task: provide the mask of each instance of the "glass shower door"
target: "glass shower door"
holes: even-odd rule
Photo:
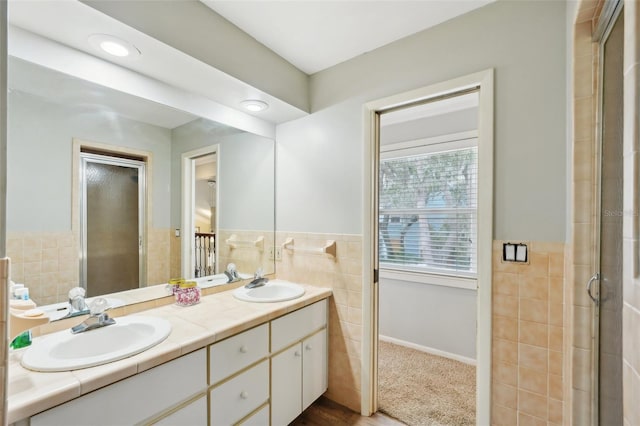
[[[623,14],[619,13],[613,20],[611,28],[602,45],[602,77],[601,108],[602,120],[600,179],[600,273],[599,302],[596,307],[599,317],[597,334],[598,348],[597,358],[598,364],[598,421],[600,425],[621,425],[623,421],[622,400],[622,273],[623,197],[623,142],[622,138],[623,124],[623,47],[624,36]]]
[[[144,263],[143,236],[145,167],[143,162],[139,161],[93,154],[81,153],[82,215],[81,219],[82,237],[81,285],[87,290],[87,296],[96,296],[140,287],[143,282]]]

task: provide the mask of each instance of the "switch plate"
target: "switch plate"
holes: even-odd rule
[[[510,243],[505,243],[507,244],[503,244],[503,260],[506,261],[515,261],[515,253],[516,249],[515,245]]]
[[[276,246],[275,249],[275,260],[277,261],[281,261],[282,259],[282,247],[280,246]]]
[[[509,262],[522,263],[529,264],[528,253],[528,249],[527,244],[521,242],[519,243],[503,243],[503,249],[502,262]]]
[[[527,245],[523,244],[520,244],[516,245],[516,250],[515,261],[518,262],[527,262],[528,260],[528,254]]]
[[[270,260],[274,260],[274,252],[275,248],[271,246],[271,247],[268,248],[268,259]]]

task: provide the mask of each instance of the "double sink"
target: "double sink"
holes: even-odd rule
[[[118,317],[115,324],[74,335],[68,329],[35,339],[33,345],[26,350],[20,363],[27,369],[44,372],[69,371],[96,366],[116,361],[142,352],[155,346],[167,338],[171,331],[171,323],[162,318],[140,315]],[[233,296],[241,301],[259,303],[277,302],[295,299],[300,297],[306,292],[302,286],[282,280],[273,280],[260,287],[252,288],[240,287],[233,291]]]

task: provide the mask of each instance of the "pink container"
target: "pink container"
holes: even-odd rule
[[[181,283],[174,293],[175,299],[175,303],[180,306],[190,306],[196,304],[200,302],[201,290],[197,287],[197,283],[193,281],[189,281],[184,283]]]

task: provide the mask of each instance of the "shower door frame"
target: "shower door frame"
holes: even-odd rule
[[[603,205],[602,197],[603,185],[602,168],[603,170],[604,118],[604,59],[605,45],[618,19],[624,19],[622,15],[623,7],[623,0],[606,2],[593,35],[595,41],[598,45],[598,63],[596,111],[597,116],[596,139],[595,151],[596,155],[595,180],[596,184],[595,197],[595,234],[594,263],[596,271],[587,284],[587,292],[593,303],[592,328],[593,343],[592,358],[593,371],[591,395],[592,411],[591,425],[598,425],[600,421],[600,322],[601,294],[600,290],[602,277],[602,240],[601,242]]]
[[[87,291],[87,248],[88,244],[87,237],[87,183],[85,177],[87,163],[95,163],[137,169],[138,173],[138,283],[138,288],[146,286],[146,259],[147,255],[146,244],[146,204],[147,194],[146,163],[143,159],[137,160],[120,157],[106,152],[101,154],[79,151],[79,200],[80,260],[79,264],[80,270],[79,285]]]

